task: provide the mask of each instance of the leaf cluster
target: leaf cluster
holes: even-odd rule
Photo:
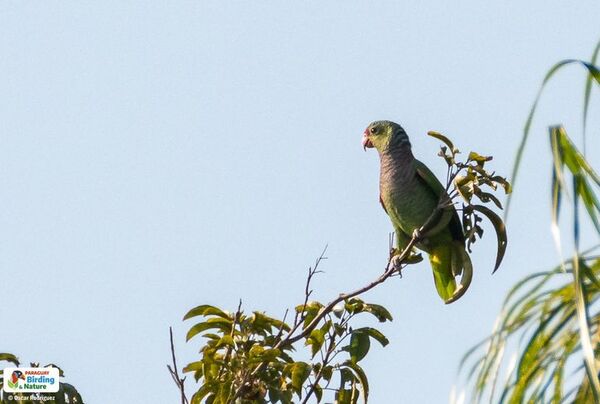
[[[321,402],[329,391],[339,403],[357,403],[360,396],[367,402],[369,390],[367,376],[359,363],[369,352],[372,339],[384,346],[388,344],[387,338],[377,329],[370,327],[352,328],[349,321],[361,313],[369,313],[381,322],[392,321],[392,316],[383,306],[366,303],[357,298],[352,298],[337,306],[314,325],[314,320],[325,308],[320,302],[306,301],[295,308],[296,315],[293,325],[269,316],[264,313],[256,311],[248,315],[239,308],[234,314],[210,305],[202,305],[190,310],[183,319],[202,318],[187,333],[188,340],[200,335],[207,340],[200,350],[201,358],[185,367],[183,372],[191,372],[200,386],[192,397],[192,403],[292,403],[295,398],[306,403],[313,394],[317,402]],[[307,330],[310,325],[312,329],[301,339],[309,352],[297,352],[298,346],[290,341],[292,336]]]
[[[481,226],[482,216],[486,217],[494,227],[497,239],[497,249],[496,260],[493,272],[497,270],[501,263],[507,247],[507,237],[505,225],[501,218],[491,209],[483,204],[493,203],[499,209],[503,209],[500,201],[491,191],[496,191],[499,187],[508,195],[511,191],[511,185],[505,178],[487,170],[485,164],[494,158],[490,156],[485,156],[473,151],[469,153],[465,162],[459,161],[456,156],[461,153],[447,137],[438,132],[431,131],[427,134],[443,142],[438,155],[444,159],[447,164],[447,185],[446,190],[451,201],[459,196],[463,199],[462,216],[462,223],[468,251],[472,251],[471,245],[483,236],[484,231]],[[474,204],[474,198],[475,197],[482,203]]]
[[[564,263],[565,268],[558,266],[550,271],[535,273],[525,278],[512,288],[505,301],[492,334],[469,351],[462,360],[461,367],[467,367],[467,376],[473,383],[474,401],[480,402],[487,392],[491,401],[503,403],[538,402],[570,402],[578,392],[579,384],[565,392],[565,381],[567,377],[583,379],[585,370],[581,363],[573,360],[575,354],[581,354],[581,343],[576,304],[576,289],[571,277],[575,266],[573,259]],[[600,258],[591,254],[580,258],[577,264],[584,274],[583,280],[586,300],[590,306],[600,299]],[[506,377],[502,381],[500,375],[508,344],[514,338],[520,339],[522,347],[513,366],[508,365]],[[596,349],[600,348],[600,313],[595,313],[590,323],[590,330],[595,337]]]
[[[552,214],[554,223],[557,224],[561,208],[562,195],[569,189],[566,174],[570,173],[574,203],[582,202],[596,230],[600,235],[600,204],[594,186],[600,188],[600,177],[589,164],[583,155],[575,146],[568,136],[563,126],[555,126],[550,128],[550,143],[553,157],[552,178]],[[577,242],[579,237],[578,231],[579,227],[579,212],[575,210],[575,227],[578,232],[574,234]]]

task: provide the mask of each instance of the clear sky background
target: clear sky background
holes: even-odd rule
[[[202,339],[184,343],[185,332],[193,323],[181,323],[184,312],[203,302],[234,310],[241,297],[247,310],[264,310],[275,317],[301,301],[306,270],[328,242],[328,259],[316,281],[314,297],[323,301],[367,283],[384,269],[390,225],[378,202],[378,160],[375,152],[363,153],[360,134],[371,120],[390,119],[402,124],[411,137],[414,153],[441,177],[445,172],[436,141],[424,135],[430,129],[448,134],[461,149],[494,155],[493,167],[508,176],[526,116],[545,72],[554,62],[567,57],[588,58],[599,37],[600,5],[598,1],[231,2],[215,1],[104,1],[2,1],[0,5],[0,260],[2,290],[0,351],[16,353],[24,362],[58,363],[88,403],[174,403],[179,397],[165,366],[169,361],[168,326],[173,325],[181,365],[195,359]],[[372,403],[446,403],[463,353],[488,333],[509,286],[531,271],[546,269],[558,261],[549,234],[549,154],[546,125],[563,122],[573,137],[579,139],[584,70],[571,66],[553,81],[542,99],[508,225],[510,243],[504,266],[491,277],[496,240],[490,230],[473,255],[476,274],[469,292],[457,303],[445,307],[436,295],[429,266],[425,262],[367,294],[364,299],[388,306],[395,321],[380,328],[392,342],[385,350],[375,344],[363,365],[370,376]],[[598,93],[591,106],[590,137],[599,140]]]

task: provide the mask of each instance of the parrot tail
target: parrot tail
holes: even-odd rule
[[[470,284],[472,279],[472,266],[471,261],[464,248],[464,244],[456,240],[451,243],[442,245],[432,249],[429,256],[433,271],[434,279],[436,288],[439,295],[447,305],[454,302],[464,295]],[[455,277],[460,275],[461,277],[458,286]]]

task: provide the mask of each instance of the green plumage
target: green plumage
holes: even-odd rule
[[[380,200],[393,225],[396,235],[398,253],[404,249],[415,231],[422,227],[436,209],[441,197],[445,195],[445,189],[430,170],[413,156],[408,136],[400,126],[390,121],[378,121],[373,123],[366,129],[363,141],[364,147],[373,147],[378,150],[381,162],[380,183]],[[435,286],[438,293],[445,303],[450,303],[462,296],[468,287],[472,276],[472,266],[464,247],[464,236],[459,218],[453,206],[448,206],[439,214],[422,235],[422,239],[416,246],[421,250],[428,253],[433,272]],[[462,274],[458,286],[455,278]]]

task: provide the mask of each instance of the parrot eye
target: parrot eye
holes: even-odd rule
[[[375,134],[376,132],[376,128],[372,127],[371,129],[370,127],[370,132],[371,134]]]

